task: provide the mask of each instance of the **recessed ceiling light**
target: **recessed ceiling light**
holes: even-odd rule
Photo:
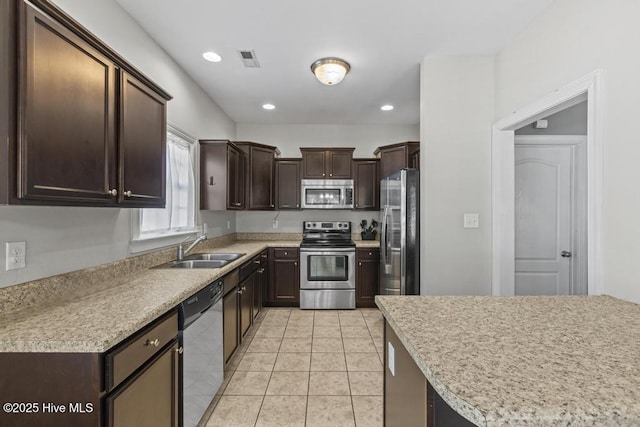
[[[262,108],[266,110],[274,110],[276,108],[275,105],[268,103],[267,104],[263,104]]]
[[[204,52],[202,55],[204,59],[210,62],[219,62],[223,59],[222,58],[218,53],[211,51],[207,51],[209,52]]]
[[[387,104],[380,107],[381,110],[384,111],[390,111],[394,109],[394,106],[392,105]]]

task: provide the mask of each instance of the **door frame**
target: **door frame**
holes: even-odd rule
[[[571,183],[571,212],[572,218],[570,227],[572,260],[571,275],[569,290],[571,295],[584,295],[588,292],[587,259],[587,234],[586,189],[586,183],[580,181],[586,179],[586,153],[587,135],[516,135],[514,139],[515,146],[541,147],[556,147],[563,146],[572,148],[573,156]],[[580,283],[585,283],[585,286]]]
[[[515,203],[514,199],[515,183],[515,130],[586,100],[587,104],[587,280],[589,296],[603,293],[602,278],[602,253],[601,249],[602,229],[603,169],[602,106],[602,70],[596,70],[583,77],[562,87],[538,100],[495,122],[492,128],[492,296],[513,296],[515,283]]]

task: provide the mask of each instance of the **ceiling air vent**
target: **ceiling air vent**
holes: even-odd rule
[[[239,52],[242,60],[246,68],[259,68],[260,66],[256,56],[255,51],[251,50],[240,50]]]

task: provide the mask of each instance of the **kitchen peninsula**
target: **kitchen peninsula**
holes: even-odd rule
[[[377,296],[375,301],[385,318],[385,426],[399,426],[397,405],[389,404],[401,402],[405,426],[408,417],[414,417],[411,425],[482,426],[508,425],[513,426],[569,425],[576,426],[640,426],[640,306],[608,296],[514,297],[455,297]],[[398,388],[395,383],[408,376],[411,384]]]

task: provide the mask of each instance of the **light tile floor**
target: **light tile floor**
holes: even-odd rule
[[[266,308],[260,314],[238,350],[227,365],[224,382],[214,400],[215,408],[205,427],[256,426],[319,426],[324,427],[353,426],[382,427],[383,391],[383,317],[377,309],[365,309],[338,311]]]

